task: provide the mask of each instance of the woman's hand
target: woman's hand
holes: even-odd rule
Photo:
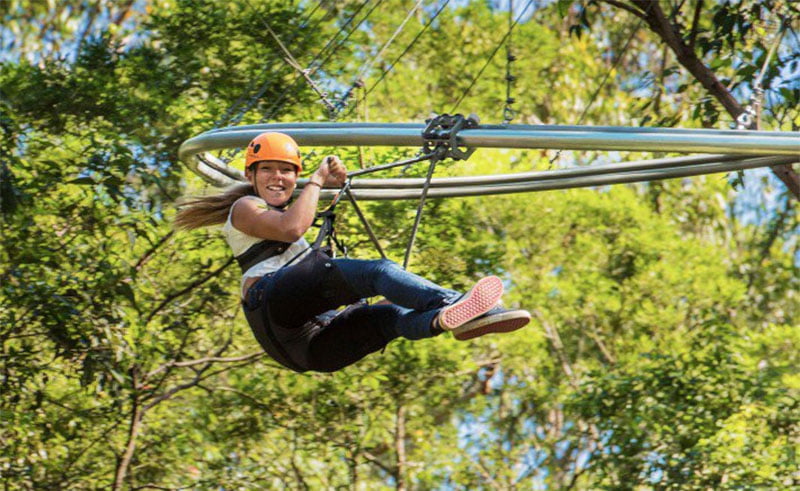
[[[346,168],[339,158],[338,156],[330,155],[323,160],[320,166],[311,177],[310,179],[324,186],[332,186],[339,187],[343,185],[347,178]]]

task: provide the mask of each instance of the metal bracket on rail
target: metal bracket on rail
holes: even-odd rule
[[[455,160],[467,160],[476,149],[471,147],[460,148],[458,138],[458,132],[463,129],[475,128],[480,124],[477,116],[473,114],[465,118],[462,114],[451,115],[447,114],[442,114],[426,120],[427,125],[421,134],[425,140],[424,149],[425,153],[435,153],[437,160],[442,160],[449,157]]]
[[[418,205],[415,219],[405,254],[403,265],[404,269],[407,269],[427,196],[436,164],[447,157],[456,160],[466,160],[474,152],[476,148],[459,149],[458,134],[461,129],[478,127],[479,121],[476,115],[470,115],[467,119],[460,114],[453,115],[443,114],[430,119],[426,120],[427,125],[422,134],[424,141],[423,152],[430,155],[430,163]]]

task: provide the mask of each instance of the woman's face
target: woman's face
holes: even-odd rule
[[[257,192],[258,196],[265,200],[269,205],[278,207],[284,205],[291,197],[296,187],[297,173],[296,167],[292,164],[286,162],[274,161],[263,161],[257,163],[253,171],[247,170],[245,175],[253,185]]]

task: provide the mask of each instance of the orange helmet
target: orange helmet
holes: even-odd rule
[[[290,163],[296,166],[298,173],[302,172],[302,164],[300,151],[298,146],[294,139],[285,134],[277,132],[265,132],[255,137],[250,143],[247,148],[245,160],[245,168],[249,168],[254,163],[261,161],[278,161]]]

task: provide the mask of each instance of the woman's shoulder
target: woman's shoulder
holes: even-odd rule
[[[232,212],[241,203],[247,202],[253,207],[257,209],[265,209],[269,208],[268,204],[263,199],[258,196],[251,195],[247,195],[241,197],[232,203],[230,210]]]
[[[262,198],[258,196],[254,195],[246,195],[239,198],[233,203],[234,205],[240,202],[247,201],[252,201],[258,204],[262,204],[267,207],[267,205],[266,201]]]
[[[241,203],[249,202],[256,208],[267,208],[268,206],[266,202],[260,197],[252,195],[245,195],[235,200],[230,206],[226,222],[223,226],[223,230],[233,228],[233,218],[234,214],[239,215],[241,214],[243,207],[237,205]]]

